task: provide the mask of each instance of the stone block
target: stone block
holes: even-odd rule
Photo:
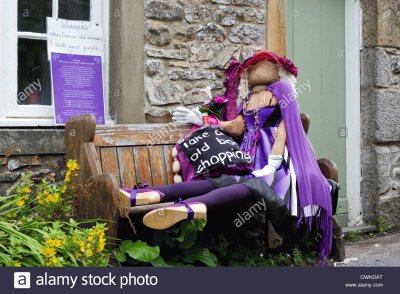
[[[398,0],[363,0],[361,3],[363,12],[363,33],[364,43],[366,47],[374,47],[378,46],[387,47],[393,47],[400,48],[400,29],[399,31],[400,23],[399,13],[400,9]]]
[[[266,6],[266,2],[268,1],[262,0],[232,0],[232,4],[244,6],[264,7]]]
[[[387,88],[391,85],[392,81],[391,59],[389,54],[382,48],[368,48],[363,50],[361,54],[361,60],[363,65],[361,69],[361,85],[366,87],[371,86],[383,87]]]
[[[4,172],[0,174],[0,182],[15,182],[13,181],[17,180],[21,173],[19,172]]]
[[[391,174],[392,166],[392,162],[396,160],[396,154],[390,147],[386,146],[375,146],[376,158],[376,166],[377,170],[376,177],[377,182],[378,194],[383,194],[387,193],[392,186]]]
[[[169,61],[168,64],[169,66],[176,67],[189,68],[190,66],[189,62],[187,61]]]
[[[214,72],[209,71],[205,71],[189,70],[188,71],[182,70],[170,70],[168,73],[170,80],[200,80],[205,79],[212,80],[216,80],[216,76]]]
[[[395,55],[391,57],[391,61],[392,69],[393,74],[400,74],[400,55]]]
[[[231,0],[211,0],[212,3],[221,4],[230,4],[231,2]]]
[[[390,197],[386,197],[379,199],[377,206],[377,217],[382,216],[384,217],[387,224],[400,225],[400,195],[395,195],[397,196]]]
[[[13,171],[24,167],[33,166],[40,166],[41,164],[41,162],[39,158],[35,156],[36,157],[18,157],[14,159],[9,159],[8,162],[7,166],[9,171]]]
[[[145,66],[146,74],[151,77],[156,76],[160,77],[164,76],[165,72],[165,66],[163,62],[159,60],[146,60],[145,62]]]
[[[159,105],[157,106],[179,103],[182,99],[182,92],[178,85],[168,80],[162,81],[157,82],[149,78],[145,79],[147,97],[151,105]]]
[[[250,24],[241,24],[233,28],[229,36],[229,40],[234,43],[245,44],[261,44],[262,42],[262,37],[264,33],[264,31],[262,27],[256,25]]]
[[[172,116],[170,112],[165,109],[161,108],[153,107],[152,108],[145,110],[145,113],[146,123],[163,123],[170,122],[172,118]]]
[[[237,18],[241,21],[245,22],[262,24],[265,23],[266,16],[266,12],[262,10],[255,9],[247,7],[244,7],[237,10]]]
[[[187,59],[188,55],[188,50],[184,50],[162,49],[154,48],[147,46],[145,46],[145,51],[148,56],[152,57],[159,58],[176,59],[183,60]]]
[[[236,11],[234,8],[230,7],[219,7],[215,12],[213,16],[214,20],[218,23],[224,26],[231,26],[235,24],[236,20]]]
[[[149,22],[145,24],[145,37],[148,43],[154,45],[161,46],[161,47],[169,45],[172,41],[173,36],[172,35],[171,31],[168,26],[153,22]]]
[[[185,95],[185,99],[183,101],[184,105],[200,104],[204,104],[205,102],[210,100],[210,99],[206,92],[200,89],[196,89],[192,91]]]
[[[165,1],[161,1],[157,0],[159,1],[152,1],[147,4],[145,8],[145,16],[150,19],[165,20],[163,21],[179,20],[183,18],[185,14],[183,9],[180,5],[174,4],[169,3]]]
[[[49,154],[64,154],[64,129],[0,129],[0,155],[19,155],[23,154],[26,155]]]
[[[224,29],[220,26],[213,23],[207,23],[209,24],[199,26],[199,27],[196,32],[196,37],[199,41],[210,42],[220,42],[224,41],[226,37],[226,33]]]
[[[374,135],[375,135],[375,141],[380,143],[385,142],[400,142],[400,93],[399,91],[380,89],[378,89],[373,92],[373,94],[375,101],[375,123],[376,127]]]
[[[179,24],[174,26],[176,32],[175,39],[176,40],[185,41],[183,42],[189,41],[195,39],[196,26],[192,25],[183,25]]]
[[[197,23],[211,20],[212,13],[211,9],[203,5],[186,5],[185,8],[185,19],[190,23]]]
[[[241,46],[239,45],[222,45],[200,44],[193,44],[190,49],[190,63],[203,68],[211,68],[224,69],[228,66],[230,61],[232,57],[239,59]]]

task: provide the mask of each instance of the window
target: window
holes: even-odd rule
[[[0,35],[1,39],[0,45],[0,126],[47,126],[54,125],[53,117],[54,113],[51,95],[50,67],[47,55],[46,17],[55,17],[72,20],[83,20],[101,24],[105,33],[105,41],[108,37],[108,10],[109,0],[1,0],[0,5]],[[107,80],[107,44],[105,44],[105,86],[106,110],[108,109]]]

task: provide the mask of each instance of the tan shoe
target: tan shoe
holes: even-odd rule
[[[183,202],[179,202],[170,206],[153,210],[147,213],[143,218],[143,222],[147,227],[160,230],[169,228],[179,222],[183,220],[190,219],[205,219],[207,216],[207,206],[203,203],[197,202],[187,203]]]
[[[119,196],[123,207],[139,206],[144,205],[160,203],[164,198],[165,196],[164,194],[158,191],[149,189],[120,189],[119,192]]]

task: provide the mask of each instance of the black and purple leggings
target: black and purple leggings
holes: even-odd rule
[[[162,186],[155,186],[150,188],[156,190],[157,190],[165,194],[164,202],[174,201],[180,198],[188,203],[193,202],[201,202],[210,208],[216,208],[224,206],[228,203],[233,204],[242,202],[248,199],[252,196],[250,189],[246,186],[242,184],[235,184],[221,188],[216,188],[207,180],[200,180],[196,181],[184,182]]]

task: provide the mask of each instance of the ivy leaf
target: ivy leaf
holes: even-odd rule
[[[172,231],[167,235],[166,242],[169,247],[174,248],[178,246],[183,249],[187,249],[193,246],[197,238],[197,232],[203,230],[207,222],[206,219],[195,219],[183,221],[180,225],[179,229]]]
[[[121,243],[120,249],[121,251],[126,253],[132,258],[139,261],[144,262],[149,262],[154,260],[159,257],[160,253],[160,249],[157,245],[153,247],[144,242],[139,240],[134,242],[130,240],[126,240]]]
[[[202,262],[204,264],[210,267],[215,267],[219,265],[217,258],[214,254],[207,249],[205,248],[201,248],[196,246],[186,251],[185,250],[183,259],[185,262],[193,264],[196,261]]]
[[[188,249],[192,247],[195,243],[197,238],[197,231],[193,231],[186,234],[185,238],[182,243],[181,242],[180,248],[184,249]]]
[[[118,249],[115,253],[115,256],[118,261],[118,262],[122,263],[127,261],[126,253],[119,250]]]
[[[158,256],[157,258],[151,261],[150,262],[153,267],[169,267],[169,266],[164,260],[161,256]]]

